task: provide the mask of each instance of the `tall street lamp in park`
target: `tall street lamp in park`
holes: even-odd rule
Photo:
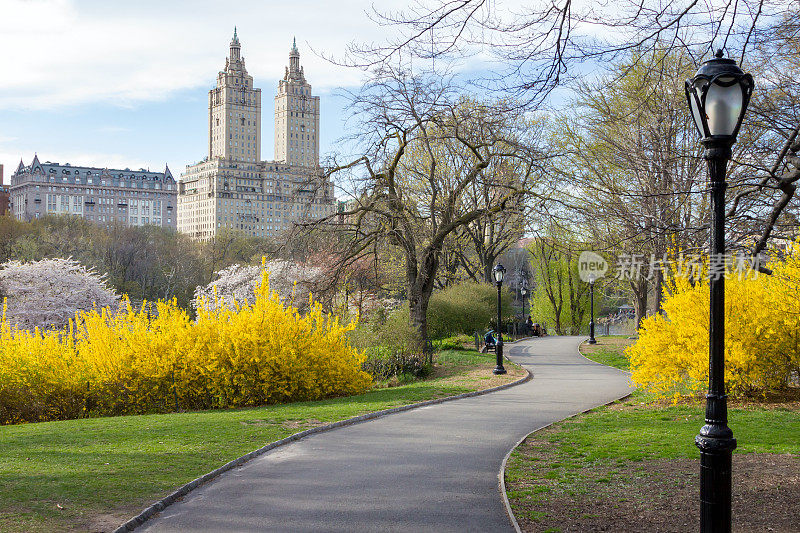
[[[497,326],[496,355],[496,367],[493,371],[494,374],[506,374],[502,359],[503,355],[502,324],[501,310],[502,308],[502,298],[501,294],[503,278],[506,271],[504,267],[500,264],[497,264],[493,270],[493,274],[497,287]]]
[[[705,423],[695,441],[701,453],[701,533],[731,532],[731,460],[736,441],[727,423],[727,401],[724,378],[724,326],[725,212],[726,168],[754,87],[752,76],[743,72],[732,59],[723,58],[720,49],[714,58],[704,63],[693,78],[686,81],[685,90],[691,113],[705,149],[704,158],[708,163],[711,192],[711,247],[709,261],[710,295],[710,344],[709,389],[707,396]]]
[[[527,289],[524,284],[520,291],[522,299],[522,309],[523,321],[526,317],[525,307],[526,299]]]
[[[594,291],[594,284],[596,280],[595,275],[590,275],[589,279],[590,289],[590,312],[589,333],[589,337],[588,344],[596,344],[595,334],[594,311],[594,299],[593,295]]]

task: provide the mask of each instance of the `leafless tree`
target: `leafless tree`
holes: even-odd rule
[[[361,129],[356,135],[361,140],[363,155],[348,163],[335,165],[329,170],[333,174],[348,173],[354,197],[344,212],[311,224],[315,230],[329,230],[345,236],[338,266],[343,269],[388,243],[403,259],[406,294],[410,308],[410,319],[422,342],[427,342],[427,311],[447,240],[475,221],[490,217],[508,208],[533,189],[529,178],[536,174],[539,153],[526,142],[528,134],[522,114],[501,102],[483,103],[461,97],[449,81],[434,75],[413,75],[399,70],[384,68],[353,98],[353,110],[360,118]],[[501,174],[486,171],[500,159],[519,162],[524,166],[518,180],[508,180]],[[469,193],[476,184],[492,192],[480,204],[468,201]]]
[[[748,143],[752,148],[737,161],[749,177],[735,193],[727,215],[747,229],[742,233],[746,237],[755,238],[755,244],[751,243],[754,255],[764,251],[770,238],[776,236],[784,239],[798,236],[798,206],[796,200],[797,185],[800,178],[800,91],[797,84],[797,73],[800,69],[800,25],[795,14],[788,13],[776,24],[758,32],[754,37],[753,70],[759,85],[750,108],[744,142]]]
[[[347,60],[352,64],[364,66],[396,62],[401,57],[415,57],[421,60],[460,61],[471,55],[491,69],[491,74],[480,81],[493,88],[526,96],[525,103],[541,103],[552,90],[578,75],[578,64],[596,60],[611,61],[634,50],[645,52],[680,46],[700,54],[715,47],[737,46],[745,50],[761,21],[785,12],[796,4],[795,0],[724,0],[720,2],[704,2],[697,0],[617,0],[613,2],[560,0],[541,0],[522,5],[501,0],[415,0],[412,4],[394,12],[377,6],[372,13],[373,20],[391,30],[392,37],[383,43],[352,43]]]
[[[669,74],[663,63],[679,49],[695,66],[715,48],[723,48],[757,75],[758,92],[740,139],[743,144],[749,126],[756,126],[761,150],[740,150],[732,176],[730,217],[735,225],[733,243],[750,242],[752,254],[763,251],[772,235],[787,236],[786,226],[796,224],[797,214],[791,210],[799,174],[796,82],[798,46],[797,0],[724,0],[716,3],[696,0],[617,0],[613,2],[560,0],[543,0],[524,5],[509,5],[500,0],[419,0],[396,12],[377,7],[373,14],[375,21],[390,28],[394,37],[376,47],[373,43],[351,45],[348,62],[371,67],[405,59],[454,64],[471,55],[489,74],[470,81],[481,87],[510,95],[529,109],[539,109],[553,90],[580,78],[587,65],[616,64],[634,57],[647,63],[629,62],[629,68],[648,68],[654,77]],[[613,92],[616,79],[608,81],[608,90]],[[618,70],[617,77],[627,73]]]
[[[477,219],[461,228],[462,237],[456,250],[459,262],[472,280],[484,282],[493,282],[492,270],[498,259],[508,250],[514,246],[524,234],[525,224],[524,220],[532,198],[520,196],[507,203],[506,209],[495,214]],[[522,162],[505,159],[496,159],[482,172],[493,174],[492,179],[478,179],[470,185],[464,199],[465,204],[474,209],[491,204],[498,191],[491,184],[501,181],[506,181],[519,188],[525,188],[527,184],[524,179],[525,166]]]

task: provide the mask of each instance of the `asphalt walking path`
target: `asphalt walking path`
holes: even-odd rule
[[[628,374],[587,360],[578,354],[578,346],[583,337],[544,337],[505,346],[508,357],[532,371],[535,378],[521,385],[476,397],[457,400],[400,413],[314,435],[269,452],[199,488],[144,525],[142,531],[160,532],[181,531],[226,531],[419,532],[514,531],[501,499],[497,476],[504,456],[525,434],[576,413],[622,397],[630,391]]]

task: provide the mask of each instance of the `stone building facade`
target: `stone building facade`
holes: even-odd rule
[[[11,177],[10,189],[11,213],[18,219],[27,221],[49,215],[67,215],[78,216],[101,225],[110,226],[116,223],[132,226],[154,225],[173,229],[177,229],[177,184],[168,167],[162,172],[154,172],[147,170],[114,169],[78,166],[40,161],[36,154],[31,164],[27,166],[21,161],[16,171]]]
[[[311,95],[311,86],[306,82],[296,45],[292,46],[284,78],[279,83],[275,103],[275,161],[262,161],[260,157],[261,132],[261,90],[254,87],[252,77],[247,72],[238,36],[235,30],[223,71],[218,74],[216,87],[209,91],[209,154],[203,161],[187,167],[179,182],[178,201],[178,229],[198,239],[208,239],[225,230],[237,230],[256,237],[275,237],[286,231],[297,221],[315,219],[337,212],[332,187],[319,165],[319,98]]]

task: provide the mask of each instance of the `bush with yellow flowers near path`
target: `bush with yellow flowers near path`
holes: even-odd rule
[[[742,275],[730,271],[725,283],[725,379],[728,393],[733,396],[751,396],[780,391],[797,384],[800,371],[800,244],[795,244],[784,258],[771,260],[768,266],[774,274]],[[638,341],[625,352],[630,358],[633,382],[663,395],[678,395],[702,392],[707,389],[709,365],[709,284],[702,282],[691,283],[690,278],[672,275],[667,281],[667,291],[662,303],[664,313],[651,316],[642,321]]]
[[[341,324],[336,317],[322,312],[321,306],[311,300],[309,310],[301,315],[295,307],[283,304],[278,295],[270,291],[266,270],[252,302],[235,302],[234,306],[199,304],[196,321],[173,302],[159,302],[154,317],[127,304],[117,313],[108,309],[78,313],[69,326],[59,330],[18,330],[2,318],[0,325],[0,420],[2,424],[107,415],[245,406],[325,398],[363,393],[370,386],[372,377],[361,369],[365,356],[349,344],[347,334],[356,324]]]

